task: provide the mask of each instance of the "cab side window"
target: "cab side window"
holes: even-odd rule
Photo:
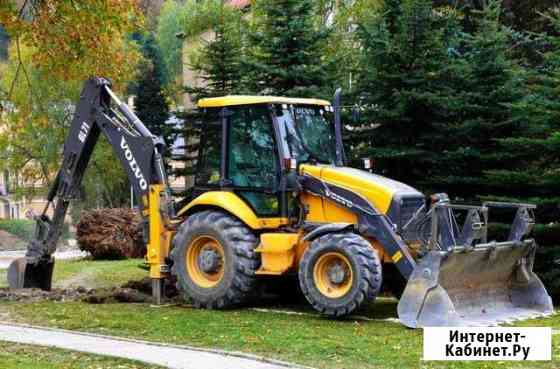
[[[222,134],[222,126],[218,108],[207,112],[203,121],[202,134],[199,151],[199,157],[198,168],[195,179],[195,184],[199,186],[215,186],[219,185],[220,179],[221,156]]]

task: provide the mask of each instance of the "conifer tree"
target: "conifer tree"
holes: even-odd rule
[[[164,75],[162,68],[162,64],[155,41],[152,35],[147,35],[142,41],[142,50],[145,60],[141,66],[138,79],[135,87],[136,93],[135,108],[137,116],[142,120],[154,135],[163,137],[168,148],[170,148],[173,142],[175,133],[175,128],[165,123],[169,118],[169,106],[165,96],[161,80]]]
[[[222,4],[218,11],[216,24],[213,30],[216,34],[211,41],[202,41],[203,45],[198,55],[193,61],[189,67],[202,82],[199,86],[185,86],[183,90],[190,95],[192,101],[197,101],[201,98],[223,96],[233,94],[239,94],[243,92],[244,71],[241,62],[242,54],[241,29],[243,22],[242,13],[237,10]],[[185,156],[180,160],[184,162],[183,169],[179,170],[181,175],[186,176],[188,184],[192,184],[197,164],[197,154],[199,149],[200,123],[202,116],[201,111],[195,109],[181,114],[186,124],[182,132],[185,138]]]
[[[512,105],[512,113],[519,127],[516,135],[498,140],[500,149],[507,153],[509,161],[514,163],[513,167],[505,167],[488,172],[489,180],[501,183],[506,183],[520,194],[520,199],[525,200],[530,197],[532,202],[536,202],[542,208],[541,215],[543,223],[558,221],[560,217],[560,194],[558,190],[560,186],[560,102],[558,98],[560,91],[560,42],[557,37],[545,36],[545,50],[542,63],[536,68],[529,69],[526,85],[527,90],[522,99]],[[556,28],[560,31],[560,18],[550,18]]]
[[[323,49],[328,33],[325,27],[319,25],[314,21],[315,11],[315,2],[311,0],[277,0],[256,2],[254,13],[254,24],[248,37],[248,55],[244,62],[245,70],[248,77],[248,88],[252,93],[304,97],[316,97],[325,93],[321,89],[327,84],[326,62],[323,57]],[[327,96],[333,91],[326,91]]]
[[[519,122],[512,115],[511,105],[517,103],[525,93],[524,83],[526,76],[524,70],[511,52],[515,32],[501,23],[502,10],[500,1],[490,1],[484,9],[478,12],[472,34],[462,33],[459,48],[455,57],[449,67],[456,78],[448,87],[449,109],[440,117],[435,126],[437,144],[434,148],[443,154],[437,164],[437,172],[428,180],[433,182],[432,188],[439,191],[447,191],[462,199],[477,200],[482,196],[489,194],[508,194],[513,190],[511,184],[492,181],[485,175],[487,171],[516,164],[509,160],[507,155],[498,144],[498,140],[517,136],[521,128]]]
[[[410,184],[426,192],[448,192],[455,202],[480,202],[486,200],[497,200],[536,203],[538,207],[536,213],[537,224],[533,235],[542,247],[535,267],[547,284],[560,296],[559,269],[552,261],[560,257],[559,237],[560,139],[560,104],[557,100],[560,78],[560,44],[555,37],[545,43],[545,61],[536,67],[519,58],[514,46],[519,43],[520,34],[503,24],[501,3],[490,0],[481,11],[473,11],[468,28],[423,0],[386,0],[382,14],[360,27],[359,32],[363,58],[358,91],[365,113],[361,123],[352,129],[349,141],[357,158],[366,156],[376,158],[377,171]],[[507,236],[513,215],[494,210],[490,215],[490,237]]]
[[[140,44],[144,59],[139,69],[139,76],[133,85],[129,86],[129,90],[136,93],[135,106],[135,112],[139,118],[154,135],[163,138],[166,146],[166,150],[163,154],[166,159],[166,170],[170,175],[174,175],[178,174],[176,170],[172,168],[169,159],[172,158],[173,150],[181,148],[174,148],[175,140],[178,136],[182,134],[182,128],[169,123],[170,113],[169,105],[165,93],[162,82],[166,77],[164,70],[164,64],[158,47],[152,33],[140,35],[135,35]]]
[[[556,36],[544,36],[545,49],[542,62],[539,66],[529,69],[526,86],[527,90],[522,99],[512,105],[512,113],[519,127],[515,135],[498,140],[499,147],[509,164],[487,172],[487,180],[492,183],[509,189],[497,200],[502,200],[532,203],[538,205],[535,214],[537,222],[533,233],[540,247],[535,268],[543,280],[552,296],[557,300],[560,296],[560,268],[556,262],[560,257],[560,182],[560,102],[558,98],[560,91],[560,42]],[[551,28],[560,29],[560,17],[549,18]]]
[[[362,51],[361,69],[357,79],[356,98],[365,110],[359,125],[350,132],[348,142],[353,148],[354,158],[367,157],[375,158],[378,171],[416,186],[431,176],[441,155],[434,148],[435,121],[441,120],[439,116],[448,109],[449,100],[448,85],[452,77],[447,68],[451,60],[448,50],[450,41],[446,39],[446,28],[441,25],[442,19],[435,13],[429,0],[387,0],[380,12],[360,25],[357,33]]]
[[[241,43],[240,24],[242,21],[238,12],[224,7],[221,10],[220,22],[215,27],[215,38],[211,41],[204,43],[199,56],[194,63],[191,64],[191,68],[203,82],[200,86],[196,87],[192,86],[186,86],[185,91],[191,95],[194,101],[204,97],[213,97],[239,93],[243,90],[242,85],[244,73],[241,64],[242,52]]]

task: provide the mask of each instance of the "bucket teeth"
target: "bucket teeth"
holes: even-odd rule
[[[552,302],[542,283],[530,268],[533,264],[534,253],[532,251],[535,246],[533,241],[513,243],[509,242],[493,244],[489,248],[482,245],[467,252],[452,252],[430,251],[418,263],[409,280],[398,306],[399,319],[405,325],[412,328],[428,326],[493,326],[548,315],[553,312]]]

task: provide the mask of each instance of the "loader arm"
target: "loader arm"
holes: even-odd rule
[[[9,284],[13,288],[37,287],[46,290],[51,289],[52,271],[54,263],[52,256],[56,249],[70,202],[77,197],[84,173],[90,161],[93,151],[101,133],[105,136],[125,169],[139,204],[139,209],[144,220],[144,227],[148,242],[148,260],[150,264],[150,273],[158,293],[163,275],[167,272],[165,258],[168,252],[170,235],[166,230],[174,211],[169,191],[163,162],[162,153],[165,147],[163,140],[153,135],[130,109],[113,94],[109,80],[101,78],[92,78],[85,83],[65,143],[61,167],[49,192],[45,209],[36,219],[35,237],[28,246],[25,258],[15,261],[10,268],[8,275]],[[47,211],[53,206],[52,219],[47,216]]]

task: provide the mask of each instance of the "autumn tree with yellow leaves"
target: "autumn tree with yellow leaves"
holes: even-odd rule
[[[112,80],[117,91],[124,91],[129,81],[135,78],[141,55],[136,44],[130,38],[131,33],[143,27],[143,17],[136,0],[95,0],[83,1],[61,0],[0,1],[0,24],[10,37],[9,57],[7,63],[0,64],[0,100],[2,109],[0,117],[0,169],[6,169],[20,176],[21,182],[50,184],[60,163],[64,139],[69,128],[74,108],[84,81],[92,76],[103,76]],[[84,179],[84,184],[95,203],[105,206],[118,205],[126,200],[128,183],[118,163],[113,159],[109,145],[102,140],[101,145],[95,150],[91,165]],[[34,188],[25,187],[19,189],[26,192],[38,190]]]

